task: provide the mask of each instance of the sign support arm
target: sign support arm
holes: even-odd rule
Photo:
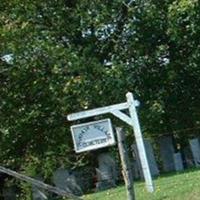
[[[104,114],[111,112],[115,110],[123,110],[128,108],[128,106],[127,102],[123,103],[113,105],[100,108],[84,111],[68,115],[67,118],[70,121],[81,119],[94,116]]]
[[[132,126],[132,121],[130,117],[122,112],[118,110],[115,110],[111,112],[112,114],[123,121],[131,126]]]

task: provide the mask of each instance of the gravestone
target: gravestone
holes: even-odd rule
[[[158,166],[157,165],[154,154],[152,145],[151,144],[149,140],[145,139],[144,140],[144,141],[146,152],[149,165],[152,176],[158,176],[159,174]]]
[[[75,171],[73,171],[73,173],[76,179],[76,181],[83,192],[84,193],[89,192],[87,191],[91,191],[91,189],[94,189],[94,183],[95,171],[93,167],[84,167],[82,168],[81,168]]]
[[[183,163],[185,167],[193,167],[194,165],[193,157],[192,154],[190,146],[189,145],[183,148],[183,154],[184,160],[183,158]]]
[[[138,164],[136,160],[135,161],[135,156],[133,161],[131,158],[132,162],[131,160],[130,164],[132,175],[134,180],[139,179],[141,177],[140,174]]]
[[[189,140],[189,142],[191,150],[193,157],[194,162],[196,167],[200,167],[200,147],[199,140],[198,138],[194,138],[194,139]]]
[[[35,186],[32,186],[32,199],[35,200],[47,200],[48,199],[46,195],[43,190],[42,190],[39,188]]]
[[[174,157],[174,150],[173,141],[171,136],[162,136],[164,137],[160,137],[158,141],[159,141],[160,150],[161,158],[163,162],[163,170],[166,172],[173,171],[175,170]]]
[[[178,171],[183,171],[184,169],[182,158],[181,154],[179,151],[178,153],[174,153],[174,159],[175,169],[178,173]]]
[[[16,192],[14,187],[10,187],[8,188],[4,188],[3,191],[3,199],[6,200],[16,200]]]
[[[132,170],[133,172],[133,177],[136,178],[144,178],[143,175],[142,168],[138,152],[136,144],[132,144],[131,147],[134,165],[134,169]]]
[[[99,190],[103,190],[113,187],[117,186],[116,185],[116,180],[118,179],[117,175],[117,171],[116,164],[114,160],[110,155],[109,153],[102,153],[98,155],[98,168],[96,169],[97,177],[96,189]]]
[[[144,142],[147,158],[149,165],[150,171],[152,176],[158,176],[159,174],[158,166],[157,165],[154,154],[152,145],[151,144],[149,140],[145,139],[144,138]],[[134,159],[135,165],[135,167],[134,171],[135,171],[133,175],[134,177],[136,176],[137,178],[138,174],[141,178],[145,177],[143,175],[141,164],[139,157],[139,155],[136,144],[134,144],[130,147],[132,147],[132,152]]]
[[[60,168],[55,171],[53,175],[53,182],[56,186],[57,187],[66,191],[75,195],[81,196],[83,194],[81,189],[77,182],[75,177],[73,173],[71,171],[64,169]]]

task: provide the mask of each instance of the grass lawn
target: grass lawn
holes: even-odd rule
[[[170,174],[157,178],[154,182],[156,188],[155,192],[151,194],[147,192],[146,191],[145,187],[143,182],[136,182],[134,186],[135,190],[136,198],[136,200],[200,200],[200,170],[194,170],[192,171],[185,171],[184,173],[174,174]],[[119,186],[119,187],[101,192],[96,193],[84,196],[84,200],[127,200],[125,188],[124,186]]]

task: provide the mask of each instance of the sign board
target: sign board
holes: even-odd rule
[[[110,119],[106,119],[98,121],[97,121],[81,124],[72,126],[71,129],[73,139],[75,150],[78,153],[97,149],[113,145],[115,144],[115,141],[112,127]]]

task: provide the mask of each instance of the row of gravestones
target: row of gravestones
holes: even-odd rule
[[[176,171],[183,171],[185,167],[191,167],[193,166],[200,167],[200,143],[198,138],[193,139],[189,140],[189,145],[182,150],[177,152],[174,147],[173,140],[171,136],[165,136],[158,138],[158,142],[160,151],[160,158],[162,165],[161,170],[165,172]],[[96,185],[96,190],[100,190],[115,186],[120,174],[114,159],[107,153],[103,153],[98,156],[99,169],[97,169],[98,181]],[[149,160],[150,169],[152,176],[158,176],[160,172],[160,168],[157,163],[152,145],[150,141],[145,139],[144,141],[148,162]],[[136,145],[135,143],[131,146],[133,157],[132,165],[131,167],[134,178],[143,178],[143,174],[141,165]]]
[[[116,186],[116,183],[119,177],[120,173],[115,161],[109,153],[101,153],[99,154],[98,155],[98,168],[96,168],[96,180],[94,179],[95,175],[95,174],[91,172],[95,170],[91,169],[80,171],[72,171],[65,169],[61,168],[56,170],[53,175],[52,181],[56,187],[63,189],[76,195],[82,195],[85,191],[90,190],[96,186],[96,190],[102,190]],[[50,199],[52,194],[46,192],[37,187],[33,186],[32,189],[32,199],[35,200],[41,200]],[[5,188],[3,194],[5,200],[15,200],[16,198],[15,188]],[[43,180],[39,178],[38,178],[36,179]],[[95,186],[94,184],[95,181]]]
[[[94,174],[88,173],[88,174],[83,171],[77,171],[73,172],[65,169],[60,169],[56,170],[53,176],[53,183],[54,183],[56,187],[63,189],[78,196],[82,195],[85,191],[94,187]],[[119,177],[119,173],[117,170],[117,166],[115,160],[107,153],[102,153],[98,155],[98,168],[96,168],[96,178],[97,178],[95,186],[97,190],[102,190],[113,187],[116,185],[117,178]],[[36,187],[33,187],[33,200],[43,200],[48,199],[47,196],[43,191]]]
[[[73,171],[61,168],[55,171],[53,175],[53,179],[52,181],[56,187],[57,187],[75,195],[80,196],[86,191],[92,188],[93,186],[93,175],[91,174],[91,170],[86,172],[85,170],[83,171]],[[33,200],[43,200],[48,199],[50,198],[50,194],[45,193],[40,189],[36,187],[33,187]]]
[[[183,171],[185,167],[191,167],[193,166],[200,167],[200,142],[198,138],[196,138],[189,140],[189,146],[185,147],[180,153],[180,151],[176,152],[173,144],[173,140],[172,137],[166,136],[168,137],[162,137],[158,139],[159,146],[160,150],[160,154],[162,163],[162,169],[164,172],[177,171]],[[149,160],[150,169],[152,176],[158,176],[159,174],[159,170],[155,157],[153,149],[151,144],[149,140],[144,140],[147,156],[148,162]],[[132,147],[132,151],[134,160],[132,166],[134,178],[143,178],[142,168],[139,159],[137,148],[135,144],[133,144]]]
[[[198,167],[200,164],[200,148],[199,139],[195,139],[189,140],[189,146],[184,149],[182,153],[175,151],[172,137],[162,137],[158,139],[159,146],[162,163],[163,167],[163,171],[167,172],[172,171],[180,171],[184,170],[184,166],[186,165],[190,167],[194,165]],[[56,186],[74,193],[74,194],[81,195],[85,191],[90,188],[94,187],[93,183],[94,181],[92,177],[95,175],[88,174],[83,171],[71,172],[67,170],[63,169],[58,169],[54,174],[53,178],[53,182]],[[98,156],[98,167],[96,170],[96,184],[95,186],[97,190],[103,190],[115,186],[119,178],[120,174],[119,166],[117,165],[115,160],[111,157],[109,153],[99,153]],[[144,140],[147,156],[150,166],[151,175],[155,176],[159,175],[159,171],[152,145],[149,140]],[[134,159],[132,168],[133,174],[135,178],[143,178],[142,170],[136,146],[134,143],[132,146],[132,151]],[[184,160],[182,159],[184,155]],[[34,198],[35,200],[39,198]]]
[[[167,172],[172,171],[180,171],[184,170],[184,166],[186,165],[190,167],[195,166],[200,167],[200,146],[199,139],[197,138],[189,140],[189,147],[191,148],[186,147],[182,153],[175,152],[172,137],[159,137],[158,141],[160,148],[160,154],[163,166],[163,171]],[[94,183],[93,174],[84,171],[80,171],[72,172],[68,170],[64,169],[59,169],[55,171],[52,182],[53,181],[54,185],[60,188],[77,195],[82,195],[85,191],[94,187]],[[103,190],[115,186],[119,178],[120,174],[119,167],[109,153],[102,153],[98,155],[98,167],[96,170],[96,184],[95,186],[97,190]],[[145,139],[144,142],[152,176],[159,176],[159,169],[155,157],[154,151],[150,141]],[[139,159],[137,148],[135,144],[133,144],[131,149],[133,154],[132,171],[134,178],[143,178],[142,168]],[[33,200],[43,200],[48,199],[47,194],[43,191],[36,187],[32,187],[33,195]],[[10,187],[8,190],[4,190],[3,196],[5,200],[14,200],[15,195],[13,190],[12,192]]]

